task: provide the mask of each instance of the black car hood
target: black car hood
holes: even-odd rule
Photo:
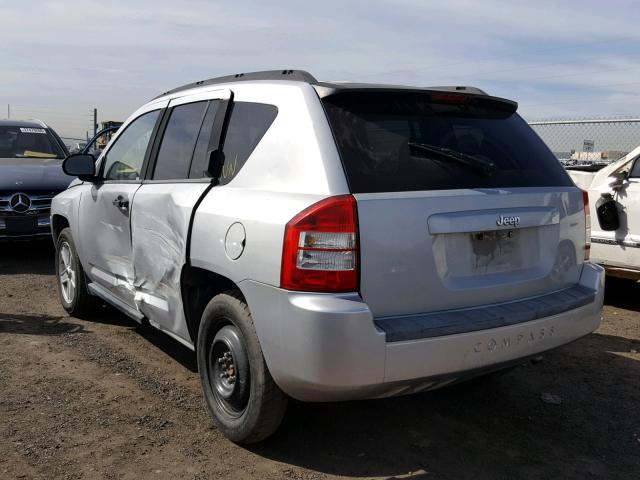
[[[62,169],[62,159],[26,158],[0,158],[0,191],[16,191],[45,190],[60,191],[66,189],[74,178],[65,174]]]

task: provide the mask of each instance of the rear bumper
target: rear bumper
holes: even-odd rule
[[[595,330],[600,323],[604,291],[604,272],[600,266],[585,263],[580,282],[581,286],[594,291],[593,301],[585,305],[557,314],[518,324],[464,333],[405,341],[387,342],[386,334],[375,326],[373,317],[368,307],[357,294],[334,295],[290,292],[251,281],[240,282],[240,286],[249,304],[267,364],[277,384],[290,396],[303,401],[330,401],[391,396],[437,387],[506,365],[515,363],[570,342]]]

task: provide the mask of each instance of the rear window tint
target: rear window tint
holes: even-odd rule
[[[453,102],[433,102],[430,94],[397,92],[355,92],[336,94],[322,99],[333,131],[352,193],[462,189],[467,188],[502,188],[548,186],[572,186],[570,179],[554,155],[520,116],[494,102],[471,104],[459,101],[463,96],[452,95]],[[492,169],[484,169],[482,165],[490,165]]]
[[[277,116],[277,107],[267,104],[243,102],[234,102],[224,142],[223,150],[225,159],[219,184],[227,184],[235,177],[269,128]]]

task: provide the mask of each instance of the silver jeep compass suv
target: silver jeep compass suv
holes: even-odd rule
[[[284,414],[288,396],[302,401],[330,401],[382,397],[432,389],[511,366],[590,333],[599,326],[603,297],[603,270],[589,262],[589,219],[585,194],[575,186],[553,155],[516,112],[517,104],[469,87],[418,88],[382,85],[323,83],[305,72],[288,70],[237,75],[198,82],[164,93],[134,112],[97,160],[88,154],[67,157],[64,171],[80,178],[52,201],[52,231],[57,247],[57,270],[61,303],[71,315],[87,314],[98,300],[108,302],[138,322],[148,322],[195,351],[207,406],[220,430],[234,442],[259,442],[276,430]]]

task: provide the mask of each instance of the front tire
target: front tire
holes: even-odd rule
[[[82,317],[96,310],[100,303],[98,299],[89,293],[87,286],[86,278],[75,247],[71,233],[70,228],[65,228],[61,232],[57,240],[56,246],[55,269],[57,277],[57,286],[59,298],[63,307],[71,316]]]
[[[285,414],[287,403],[287,397],[278,387],[272,378],[265,362],[249,309],[239,292],[234,290],[218,295],[211,300],[205,309],[199,329],[197,344],[197,359],[204,395],[208,410],[220,431],[233,442],[240,444],[256,443],[265,439],[277,430]]]

